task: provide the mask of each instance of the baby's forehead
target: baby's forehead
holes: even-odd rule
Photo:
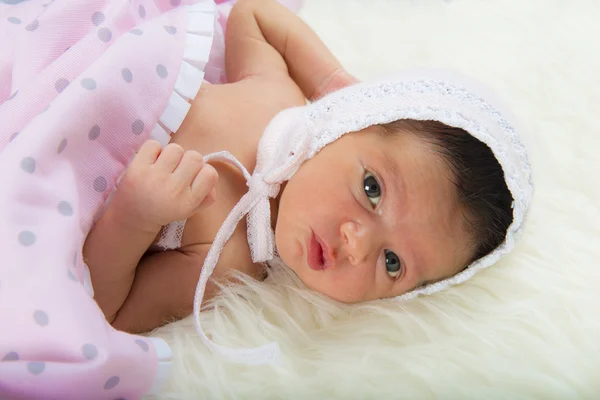
[[[399,204],[399,207],[408,207],[423,218],[429,220],[428,228],[437,231],[441,239],[445,236],[461,237],[470,236],[470,227],[466,214],[467,210],[460,201],[456,177],[441,148],[432,144],[429,138],[410,128],[403,128],[391,133],[384,128],[379,126],[373,131],[378,133],[378,137],[374,142],[381,141],[377,154],[387,166],[388,178],[393,180],[392,185],[400,192],[399,197],[405,200],[407,204]],[[461,252],[472,252],[471,240],[468,240]]]
[[[432,139],[415,129],[408,127],[391,130],[380,125],[376,125],[364,131],[373,133],[370,137],[371,144],[376,147],[377,155],[383,158],[394,174],[399,174],[405,172],[402,166],[406,160],[413,162],[419,163],[420,167],[417,172],[434,172],[433,176],[439,176],[453,181],[450,167],[446,161],[443,151],[439,146],[435,145]],[[366,149],[370,148],[369,143],[366,143]]]

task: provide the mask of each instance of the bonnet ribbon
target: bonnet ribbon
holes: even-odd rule
[[[286,159],[282,165],[277,165],[269,171],[261,172],[259,164],[251,176],[246,168],[230,153],[225,151],[210,154],[204,157],[205,162],[216,161],[226,162],[238,168],[246,179],[249,190],[233,208],[218,231],[205,259],[195,293],[194,302],[195,328],[206,346],[214,352],[224,356],[234,362],[254,365],[270,363],[279,359],[280,351],[278,343],[274,342],[255,348],[243,349],[234,349],[216,344],[209,339],[203,330],[200,321],[200,313],[207,282],[217,264],[221,252],[241,219],[247,215],[247,236],[253,262],[258,263],[268,261],[274,257],[274,234],[271,228],[270,207],[269,198],[275,198],[279,192],[281,183],[289,179],[305,159],[308,152],[310,141],[309,135],[305,135],[301,140],[299,148]]]

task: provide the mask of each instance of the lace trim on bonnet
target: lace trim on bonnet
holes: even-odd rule
[[[281,183],[290,179],[302,163],[311,158],[322,148],[347,133],[360,130],[376,124],[383,124],[401,119],[434,120],[465,130],[489,146],[503,168],[507,185],[513,197],[513,221],[507,231],[506,239],[496,250],[472,264],[462,272],[448,279],[415,290],[398,297],[397,300],[407,300],[423,294],[431,294],[467,280],[480,270],[493,264],[512,249],[516,238],[521,231],[524,218],[532,197],[532,190],[530,166],[525,148],[514,129],[495,107],[463,86],[444,79],[402,76],[389,79],[351,86],[329,95],[312,104],[282,111],[268,125],[259,144],[256,169],[252,175],[229,153],[224,152],[207,155],[206,161],[219,160],[231,163],[242,171],[248,183],[249,190],[232,210],[219,230],[204,262],[195,294],[194,311],[196,329],[208,348],[234,361],[250,364],[268,363],[277,360],[280,355],[278,343],[272,343],[253,349],[233,349],[215,344],[206,335],[201,327],[199,315],[207,281],[216,266],[220,253],[239,221],[247,214],[248,240],[254,262],[264,262],[273,258],[274,244],[270,221],[269,197],[277,197]]]

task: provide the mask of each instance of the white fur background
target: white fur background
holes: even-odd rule
[[[337,305],[306,291],[286,270],[279,270],[265,283],[234,289],[248,300],[232,295],[218,301],[216,310],[204,314],[204,327],[219,344],[247,347],[278,340],[285,356],[281,365],[250,367],[230,364],[208,353],[196,335],[190,318],[160,329],[156,334],[169,342],[175,354],[171,378],[159,399],[359,399],[472,398],[501,399],[514,398],[563,399],[600,397],[600,163],[597,153],[600,148],[600,1],[588,0],[308,0],[300,15],[312,26],[351,72],[363,80],[402,69],[422,66],[452,68],[486,82],[515,112],[530,142],[536,190],[524,235],[513,255],[466,283],[434,296],[399,305],[388,301],[351,307]]]

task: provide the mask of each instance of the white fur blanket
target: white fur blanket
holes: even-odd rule
[[[453,68],[483,81],[498,93],[513,109],[529,137],[536,189],[528,223],[516,252],[499,264],[478,274],[473,280],[440,294],[399,305],[385,301],[353,307],[337,305],[306,291],[288,272],[279,269],[267,282],[231,289],[244,297],[229,295],[217,302],[217,310],[204,313],[204,327],[217,343],[246,347],[278,340],[285,356],[281,365],[252,367],[230,364],[207,351],[195,333],[191,318],[157,330],[156,334],[169,342],[174,352],[173,370],[160,399],[251,399],[478,398],[495,399],[518,398],[596,398],[600,393],[600,293],[600,162],[596,161],[600,143],[600,125],[597,108],[600,103],[600,3],[594,0],[448,0],[309,0],[301,13],[352,73],[364,79],[406,68],[423,66]]]

